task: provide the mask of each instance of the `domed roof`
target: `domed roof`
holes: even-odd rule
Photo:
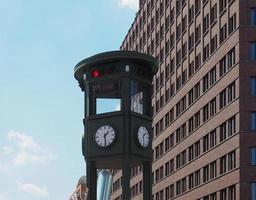
[[[80,185],[85,184],[86,186],[86,176],[81,176],[78,181],[77,186]]]

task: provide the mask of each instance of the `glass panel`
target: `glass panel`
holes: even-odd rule
[[[256,200],[256,183],[251,183],[251,200]]]
[[[147,102],[147,91],[145,86],[143,86],[136,81],[132,80],[131,83],[131,102],[131,111],[141,114],[146,114],[146,108],[148,103]]]
[[[251,130],[256,130],[256,112],[252,112],[251,115]]]
[[[256,42],[252,42],[250,45],[250,59],[252,60],[256,60]]]
[[[120,80],[107,80],[107,81],[96,83],[90,85],[89,99],[90,101],[88,105],[88,106],[92,106],[89,109],[91,108],[90,115],[93,114],[99,114],[103,113],[119,111],[121,109],[120,107],[122,100],[121,89],[121,85]]]
[[[251,165],[256,165],[256,148],[251,148]]]
[[[256,8],[252,8],[250,12],[251,18],[251,25],[256,25]]]
[[[96,98],[96,114],[99,114],[111,112],[120,111],[121,109],[121,99],[115,98]]]
[[[256,77],[252,77],[251,80],[251,95],[256,96]]]

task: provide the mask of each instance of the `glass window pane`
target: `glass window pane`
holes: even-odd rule
[[[256,112],[252,112],[251,115],[251,130],[254,130],[255,132],[256,128]]]
[[[251,183],[251,200],[256,200],[256,183]]]
[[[252,60],[256,60],[256,42],[252,42],[250,45],[250,59]]]
[[[120,111],[121,109],[121,99],[109,98],[96,98],[96,114],[99,114],[111,112]]]
[[[251,95],[256,96],[256,77],[252,77],[251,80]]]
[[[252,8],[250,11],[250,15],[252,16],[250,16],[251,20],[251,25],[256,25],[256,8]]]
[[[251,165],[256,165],[256,148],[251,148]]]
[[[146,114],[147,112],[146,108],[147,106],[147,92],[146,87],[142,85],[136,81],[132,80],[131,83],[131,89],[130,93],[131,97],[131,111],[141,114]]]

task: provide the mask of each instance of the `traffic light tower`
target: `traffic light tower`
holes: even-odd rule
[[[130,168],[139,165],[143,164],[143,200],[150,200],[152,197],[152,121],[151,98],[151,84],[153,76],[157,71],[156,59],[148,55],[140,53],[128,51],[113,51],[99,54],[88,58],[78,63],[75,68],[75,78],[78,80],[80,88],[84,91],[85,110],[84,123],[84,136],[82,142],[82,149],[86,162],[86,169],[87,182],[89,189],[88,200],[96,200],[96,180],[97,176],[96,169],[123,169],[122,187],[123,191],[123,200],[130,200]]]

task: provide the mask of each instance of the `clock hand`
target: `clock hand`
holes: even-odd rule
[[[105,147],[106,145],[107,141],[106,143],[106,137],[109,132],[109,131],[104,134]]]

